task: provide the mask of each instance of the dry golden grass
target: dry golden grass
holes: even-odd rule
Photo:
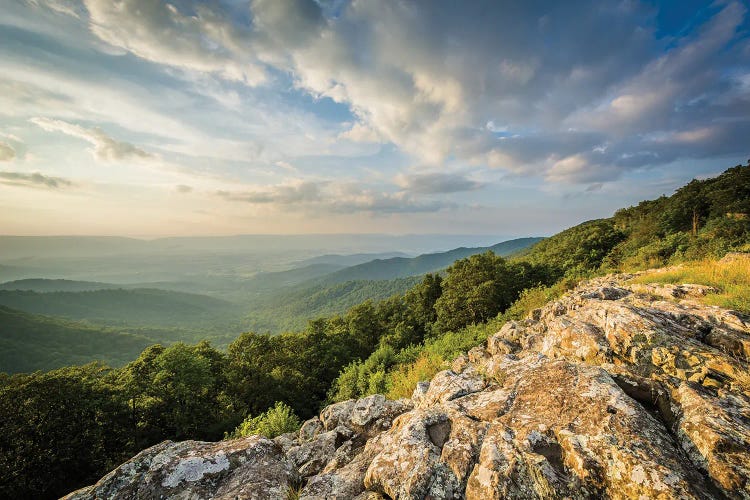
[[[435,374],[446,368],[446,363],[440,356],[427,353],[423,353],[412,363],[401,365],[390,375],[391,384],[387,396],[390,399],[410,398],[418,382],[431,380]]]
[[[634,279],[633,282],[640,283],[664,283],[681,284],[690,283],[711,286],[717,288],[720,292],[710,294],[702,299],[704,303],[735,310],[750,315],[750,259],[745,258],[726,262],[710,260],[688,263],[663,271],[648,272]]]

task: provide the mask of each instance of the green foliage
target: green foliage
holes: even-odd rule
[[[457,261],[447,269],[447,276],[442,284],[442,294],[435,304],[436,317],[435,328],[440,332],[459,329],[467,325],[486,322],[510,306],[524,288],[535,285],[548,279],[544,270],[526,263],[509,263],[503,258],[488,252]]]
[[[58,498],[74,488],[92,481],[128,455],[132,450],[127,448],[127,407],[123,405],[117,387],[113,385],[110,369],[98,363],[30,375],[17,375],[6,379],[0,387],[0,420],[2,427],[0,434],[0,498]]]
[[[35,315],[0,306],[0,370],[10,373],[29,372],[40,369],[47,370],[54,369],[73,364],[82,364],[98,359],[115,366],[120,366],[137,357],[139,352],[155,341],[142,335],[102,328],[49,317]]]
[[[371,354],[365,361],[356,360],[345,367],[334,381],[332,385],[329,397],[330,401],[342,401],[353,398],[357,398],[372,394],[387,392],[387,385],[386,372],[396,361],[396,353],[393,347],[385,344]]]
[[[41,293],[25,290],[0,290],[0,304],[13,308],[36,314],[52,315],[77,320],[84,320],[111,325],[175,327],[213,324],[227,325],[226,316],[239,317],[239,309],[231,303],[202,295],[155,289],[108,289],[102,290],[71,292],[51,292]]]
[[[300,425],[300,420],[295,414],[292,408],[282,402],[277,402],[273,407],[256,417],[248,417],[231,433],[226,435],[224,439],[232,439],[256,435],[262,435],[268,438],[273,438],[286,433],[293,432],[299,429]]]
[[[527,262],[549,266],[552,274],[584,277],[598,272],[652,268],[679,262],[720,256],[728,251],[741,249],[750,240],[750,166],[737,166],[714,178],[693,181],[678,190],[671,196],[642,202],[635,206],[619,210],[610,218],[587,222],[566,230],[538,243],[518,258]]]
[[[464,259],[477,254],[485,253],[489,251],[501,256],[508,256],[520,251],[541,240],[542,238],[527,237],[506,241],[489,247],[471,248],[463,247],[444,252],[424,254],[411,258],[398,257],[387,259],[377,259],[337,271],[325,277],[322,281],[330,283],[365,280],[379,280],[400,278],[423,275],[429,273],[435,273],[449,266],[457,260]]]
[[[421,276],[387,280],[365,281],[350,281],[342,283],[328,284],[318,282],[293,288],[287,288],[263,295],[251,296],[246,299],[247,307],[251,312],[246,315],[245,321],[251,330],[275,333],[292,330],[302,330],[311,318],[344,314],[348,309],[368,300],[379,301],[397,294],[402,294],[420,281]]]
[[[615,226],[614,222],[608,219],[591,221],[575,226],[544,240],[537,244],[525,255],[520,258],[527,262],[548,267],[550,274],[556,277],[560,277],[565,274],[571,275],[582,274],[593,269],[597,269],[605,258],[619,242],[625,238],[624,233]]]

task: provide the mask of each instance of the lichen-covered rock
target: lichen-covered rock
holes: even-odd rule
[[[75,492],[65,498],[70,500],[87,499],[120,499],[124,500],[170,498],[197,499],[209,498],[218,499],[282,499],[299,480],[298,472],[285,458],[279,447],[272,441],[257,435],[246,438],[216,443],[186,441],[177,443],[165,442],[145,450],[107,475],[94,485]]]
[[[339,425],[336,429],[319,434],[316,439],[303,442],[296,446],[291,447],[286,453],[287,458],[291,461],[298,470],[302,477],[306,477],[314,475],[320,472],[333,457],[340,444],[348,440],[353,435],[352,431],[345,427]]]
[[[323,425],[317,416],[304,422],[300,428],[298,436],[300,441],[309,441],[323,431]]]
[[[451,370],[446,370],[438,373],[432,380],[427,391],[418,404],[418,408],[426,408],[438,402],[444,402],[482,390],[486,384],[483,376],[472,368],[458,374]]]
[[[750,321],[738,313],[700,304],[699,298],[712,290],[698,285],[644,285],[627,283],[634,275],[615,275],[588,281],[560,299],[533,311],[525,320],[508,322],[485,344],[460,357],[431,380],[418,383],[410,400],[389,401],[380,394],[329,405],[319,416],[305,422],[299,432],[280,436],[273,441],[258,437],[215,443],[162,443],[141,453],[90,487],[71,494],[69,498],[284,498],[289,487],[300,488],[300,499],[381,499],[606,498],[750,498],[750,397],[747,386],[750,351]]]

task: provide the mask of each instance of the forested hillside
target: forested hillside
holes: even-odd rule
[[[39,292],[74,292],[121,288],[121,286],[107,283],[61,279],[24,279],[0,283],[0,290],[19,290]]]
[[[239,308],[228,302],[201,295],[154,289],[105,289],[101,290],[74,292],[51,292],[41,293],[33,291],[15,290],[0,290],[0,304],[31,313],[58,316],[71,319],[95,322],[111,325],[154,326],[165,327],[207,325],[216,323],[225,324],[238,317]]]
[[[635,206],[619,210],[610,218],[586,222],[539,242],[518,257],[527,262],[548,264],[556,275],[586,273],[597,270],[638,269],[661,266],[670,262],[699,259],[708,256],[718,256],[732,249],[747,249],[750,218],[750,166],[736,166],[716,177],[704,180],[694,180],[669,197],[663,196],[655,200],[644,201]]]
[[[717,178],[692,182],[672,195],[619,211],[611,218],[584,223],[538,243],[523,255],[507,260],[489,251],[454,262],[443,275],[429,274],[405,292],[380,301],[365,301],[342,313],[310,321],[304,330],[273,336],[248,332],[241,335],[223,353],[204,342],[196,345],[149,346],[136,360],[117,370],[96,364],[28,375],[4,376],[0,380],[0,497],[56,497],[103,475],[109,468],[147,446],[165,439],[217,439],[243,421],[249,422],[279,401],[289,405],[300,418],[310,417],[328,402],[379,392],[395,398],[410,395],[417,381],[428,379],[458,353],[479,344],[509,319],[518,319],[573,286],[581,276],[720,256],[730,250],[750,250],[750,167],[734,167]],[[325,306],[325,296],[312,303]]]
[[[341,270],[330,274],[324,277],[324,283],[336,283],[355,280],[382,280],[422,275],[442,270],[457,260],[489,251],[504,257],[523,250],[538,242],[543,238],[528,237],[506,241],[489,247],[467,248],[458,248],[445,252],[423,254],[413,258],[398,257],[387,259],[377,259]]]
[[[154,339],[140,334],[120,332],[48,317],[30,314],[0,305],[0,367],[8,373],[29,372],[37,370],[48,370],[72,364],[84,364],[95,358],[114,366],[121,366],[133,359],[147,346],[154,343]]]

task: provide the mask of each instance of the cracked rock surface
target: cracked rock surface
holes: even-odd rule
[[[337,499],[664,498],[750,498],[750,399],[746,385],[750,352],[750,320],[731,311],[701,304],[696,300],[712,290],[698,285],[627,285],[630,275],[615,275],[588,281],[558,300],[532,312],[526,320],[508,323],[481,347],[475,348],[430,380],[419,383],[411,400],[390,401],[380,395],[333,404],[302,426],[300,432],[270,440],[258,436],[216,443],[165,442],[144,451],[91,486],[73,493],[67,498],[285,498],[288,491],[300,488],[300,499]]]

